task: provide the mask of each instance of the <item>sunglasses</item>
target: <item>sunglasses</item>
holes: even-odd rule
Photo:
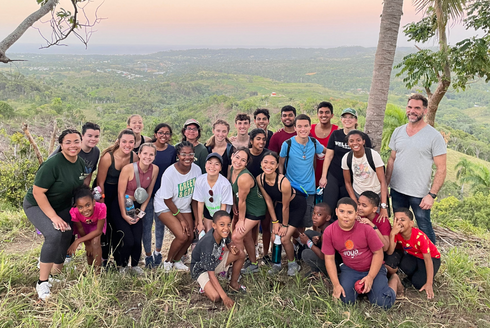
[[[211,190],[208,191],[210,196],[209,201],[209,202],[213,203],[214,202],[213,195],[213,190],[209,189]]]

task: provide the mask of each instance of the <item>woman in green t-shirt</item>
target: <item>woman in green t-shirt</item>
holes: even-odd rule
[[[57,274],[61,271],[70,243],[72,235],[71,226],[71,217],[69,211],[72,205],[73,190],[82,185],[88,173],[85,172],[85,163],[78,155],[81,149],[81,135],[77,130],[67,129],[59,137],[61,151],[43,163],[36,174],[33,186],[29,190],[24,198],[23,207],[27,217],[43,235],[45,239],[40,253],[40,277],[36,287],[40,299],[45,300],[50,296],[50,273]]]
[[[252,158],[248,148],[240,147],[232,156],[231,176],[230,180],[234,197],[234,213],[238,218],[232,238],[236,245],[241,250],[247,250],[251,264],[242,270],[243,273],[248,273],[259,272],[252,233],[252,229],[265,219],[266,210],[267,210],[265,201],[258,187],[255,179],[246,167]]]

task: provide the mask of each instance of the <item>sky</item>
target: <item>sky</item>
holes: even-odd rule
[[[150,46],[164,50],[190,48],[254,48],[258,47],[273,48],[281,47],[326,48],[345,46],[376,47],[378,39],[383,0],[212,0],[89,0],[85,11],[92,21],[97,7],[97,16],[103,19],[93,29],[89,47],[125,45],[144,48]],[[0,0],[0,40],[9,34],[26,17],[38,8],[36,0]],[[43,42],[38,30],[30,28],[17,43],[29,44],[35,51]],[[422,13],[416,13],[411,0],[405,0],[401,26],[424,17]],[[461,26],[456,25],[450,30],[449,41],[457,41],[469,35]],[[46,16],[43,23],[36,22],[35,26],[49,36],[49,27]],[[401,32],[398,39],[398,47],[414,46],[414,42],[408,42]],[[79,48],[81,44],[72,36],[65,44]],[[68,0],[60,0],[61,7],[69,8]]]

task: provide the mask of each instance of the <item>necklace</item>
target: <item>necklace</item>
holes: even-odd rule
[[[308,144],[304,145],[303,146],[303,150],[302,148],[303,155],[304,156],[302,156],[305,161],[306,159],[307,145]]]

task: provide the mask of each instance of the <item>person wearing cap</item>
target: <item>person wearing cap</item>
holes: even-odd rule
[[[182,141],[189,141],[194,147],[194,154],[195,152],[194,163],[201,168],[202,173],[206,172],[205,166],[206,162],[206,157],[208,154],[208,150],[203,144],[199,142],[201,135],[201,126],[199,122],[195,119],[189,119],[185,121],[182,131]]]
[[[200,235],[202,231],[207,232],[212,228],[213,216],[218,210],[224,210],[230,213],[233,203],[232,187],[230,183],[220,172],[222,168],[223,160],[222,156],[217,153],[211,153],[206,158],[206,163],[205,165],[206,173],[200,176],[196,179],[196,183],[192,199],[197,201],[197,212],[195,215],[195,225]]]
[[[333,131],[329,139],[321,176],[319,183],[320,187],[325,188],[323,194],[323,201],[327,203],[332,209],[336,208],[337,202],[341,198],[349,196],[345,186],[343,171],[341,164],[343,156],[351,150],[346,139],[348,133],[357,128],[357,119],[358,115],[356,110],[351,108],[347,108],[342,111],[341,117],[341,121],[343,128]],[[365,147],[372,147],[370,138],[365,134]],[[336,219],[335,214],[332,219]]]

